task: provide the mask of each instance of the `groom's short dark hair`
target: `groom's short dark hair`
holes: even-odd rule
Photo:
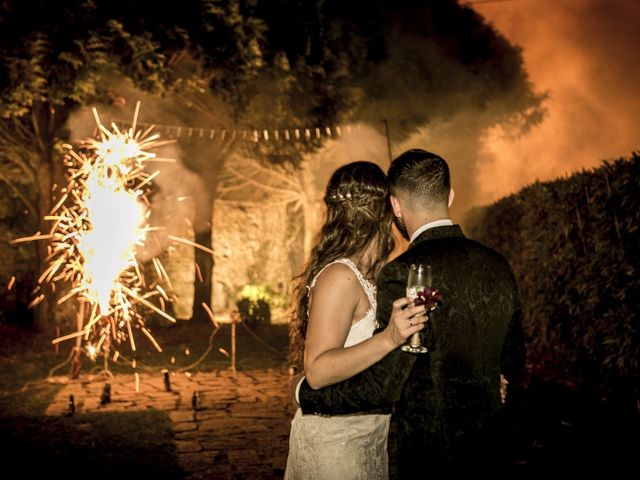
[[[392,195],[397,196],[401,191],[417,204],[424,206],[430,206],[447,203],[451,186],[449,168],[445,160],[436,154],[420,149],[413,149],[405,152],[393,160],[388,171],[388,181],[390,189]]]

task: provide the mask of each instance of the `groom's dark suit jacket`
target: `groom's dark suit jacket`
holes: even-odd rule
[[[422,336],[430,351],[426,354],[409,354],[397,349],[365,371],[343,382],[317,390],[311,389],[306,381],[301,384],[299,400],[303,413],[336,415],[363,412],[394,404],[398,439],[398,478],[415,478],[412,474],[426,475],[438,471],[480,469],[491,460],[494,433],[501,408],[499,373],[512,378],[521,371],[524,363],[524,349],[521,320],[521,311],[516,283],[507,261],[499,253],[465,237],[458,225],[431,228],[421,234],[406,252],[384,267],[378,281],[378,301],[377,320],[382,329],[389,322],[393,300],[405,296],[408,267],[413,263],[429,264],[432,268],[433,286],[441,290],[444,296],[442,305],[430,314],[429,327],[423,330]]]

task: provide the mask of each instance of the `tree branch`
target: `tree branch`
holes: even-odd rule
[[[239,178],[243,180],[248,184],[255,186],[263,190],[283,194],[292,192],[292,190],[278,187],[274,187],[260,182],[256,180],[249,176],[243,174],[232,167],[227,167],[232,174]]]
[[[34,106],[31,112],[31,124],[33,128],[34,134],[34,141],[36,142],[40,152],[45,152],[46,150],[45,144],[43,140],[43,132],[41,131],[40,124],[39,114],[41,109]]]
[[[0,147],[0,151],[3,155],[3,160],[4,160],[17,166],[24,174],[30,182],[35,184],[37,182],[37,178],[35,170],[29,163],[23,160],[16,152],[9,149],[5,147]]]
[[[242,163],[246,164],[246,170],[255,170],[257,169],[266,174],[276,178],[289,185],[292,189],[296,191],[301,189],[301,185],[293,180],[287,174],[282,172],[282,168],[278,172],[278,167],[268,168],[256,161],[245,158]]]
[[[264,172],[268,172],[272,175],[278,178],[284,182],[290,185],[293,189],[297,190],[301,189],[301,185],[297,182],[291,178],[283,168],[274,167],[274,169],[270,169],[259,163],[254,161],[253,163]]]
[[[286,206],[290,204],[294,204],[295,206],[298,199],[296,198],[286,198],[281,200],[264,202],[263,201],[243,200],[233,200],[220,198],[216,198],[215,201],[221,203],[230,205],[247,206],[252,207],[250,206],[260,205],[264,207]]]
[[[25,206],[32,214],[37,215],[37,210],[35,206],[0,170],[0,180],[4,181],[9,187],[23,203]]]

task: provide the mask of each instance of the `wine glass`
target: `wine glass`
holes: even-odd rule
[[[432,279],[431,276],[431,265],[426,266],[421,264],[411,264],[409,268],[409,272],[407,281],[406,296],[413,301],[417,298],[419,293],[431,286]],[[409,338],[409,343],[402,346],[401,349],[406,352],[415,353],[427,353],[428,349],[421,344],[420,332],[416,332]]]

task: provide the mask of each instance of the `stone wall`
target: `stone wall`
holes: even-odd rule
[[[277,293],[280,298],[288,302],[292,289],[292,278],[299,273],[302,266],[302,217],[299,211],[293,211],[282,205],[257,204],[253,205],[217,200],[214,207],[213,222],[213,246],[215,253],[215,262],[213,280],[213,310],[226,310],[235,308],[235,300],[240,290],[247,284],[263,285]],[[287,321],[281,313],[272,319],[273,323]]]
[[[194,258],[195,254],[193,247],[180,243],[174,242],[159,258],[163,265],[171,282],[168,293],[174,300],[171,306],[174,317],[179,320],[186,320],[191,319],[194,294],[194,281],[195,275]],[[193,242],[193,232],[184,231],[182,237]]]

